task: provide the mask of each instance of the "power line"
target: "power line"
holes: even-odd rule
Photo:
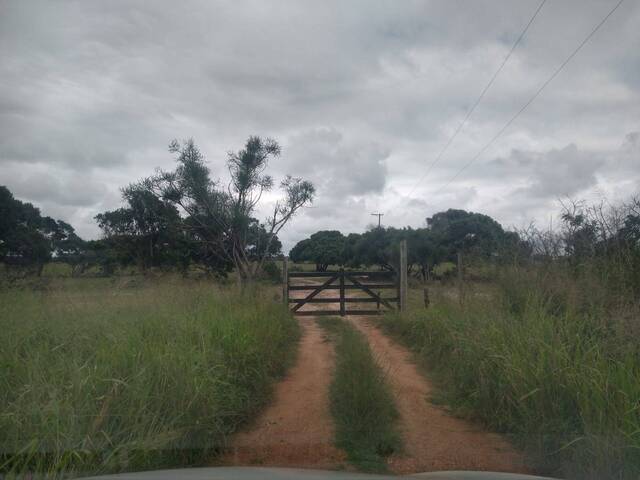
[[[440,160],[467,121],[470,117],[498,76],[521,41],[547,0],[542,0],[541,2],[516,40],[498,68],[485,86],[472,106],[467,112],[464,118],[452,135],[431,164],[430,164],[425,172],[416,183],[407,196],[410,197],[418,186],[426,177],[431,170]]]
[[[625,0],[619,0],[617,4],[608,13],[573,51],[541,86],[517,112],[507,122],[490,141],[481,148],[476,155],[460,169],[456,173],[449,181],[435,192],[436,195],[447,187],[465,170],[481,156],[524,111],[542,92],[546,87],[573,58],[619,7]]]

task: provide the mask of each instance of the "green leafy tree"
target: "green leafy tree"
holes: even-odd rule
[[[496,253],[504,242],[505,232],[500,224],[487,215],[460,210],[450,209],[444,212],[440,212],[426,219],[428,229],[431,233],[434,242],[445,250],[449,259],[453,259],[457,252],[473,253],[483,257],[489,257]]]
[[[63,222],[59,223],[48,217],[43,218],[38,208],[29,203],[25,203],[15,198],[6,186],[0,186],[0,261],[12,265],[26,267],[35,267],[39,276],[42,272],[43,266],[50,259],[55,249],[63,244],[58,243],[67,237],[57,235],[63,227],[67,229],[69,233],[75,235],[72,228]]]
[[[247,248],[248,256],[254,261],[258,261],[262,258],[272,259],[275,257],[282,255],[282,244],[276,234],[275,236],[271,236],[263,224],[260,223],[258,219],[253,218],[249,223],[247,241]]]
[[[433,267],[445,259],[447,255],[447,249],[440,245],[437,241],[431,231],[425,228],[421,228],[416,230],[408,229],[407,233],[408,253],[409,257],[408,260],[412,265],[415,264],[419,267],[419,273],[425,281],[432,276]]]
[[[400,229],[391,227],[387,228],[374,227],[361,234],[350,234],[346,237],[342,236],[340,246],[329,243],[321,243],[313,240],[315,235],[325,234],[328,232],[319,232],[300,242],[290,251],[291,258],[300,261],[315,261],[320,269],[326,262],[321,261],[320,254],[333,255],[340,254],[341,262],[333,260],[328,263],[338,263],[354,267],[361,266],[377,266],[386,270],[397,270],[399,266],[399,245],[402,239],[408,242],[408,269],[410,274],[417,265],[419,274],[428,278],[435,264],[454,259],[457,252],[463,252],[477,254],[485,258],[491,257],[504,250],[506,244],[519,246],[520,241],[518,235],[512,232],[505,232],[499,224],[489,216],[460,210],[447,210],[427,219],[427,227],[415,229],[408,227]]]
[[[309,239],[303,239],[296,244],[289,252],[289,258],[294,262],[300,263],[303,262],[311,261],[312,253],[311,247],[313,242]]]
[[[360,265],[377,265],[386,270],[394,270],[394,237],[395,231],[391,229],[379,228],[374,228],[360,235],[353,245],[353,252],[354,254],[353,263]]]
[[[143,270],[151,266],[179,263],[180,257],[176,255],[176,250],[180,250],[180,245],[182,238],[180,231],[181,220],[177,210],[172,204],[163,201],[147,190],[135,185],[123,189],[123,197],[127,203],[126,207],[98,214],[95,218],[105,237],[114,249],[119,262],[124,265],[135,263]]]
[[[356,233],[349,233],[345,238],[343,252],[343,261],[346,266],[354,268],[361,266],[356,257],[356,245],[361,235]]]
[[[75,229],[69,224],[60,220],[55,220],[50,217],[44,217],[42,231],[50,243],[53,254],[57,259],[64,261],[73,257],[81,254],[85,246],[85,242],[75,233]]]
[[[307,261],[314,262],[316,266],[316,271],[326,271],[330,265],[344,265],[344,252],[346,238],[338,231],[320,231],[315,233],[309,238],[298,243],[290,252],[290,258],[295,262],[302,262]]]
[[[208,256],[216,258],[221,271],[225,271],[229,264],[235,267],[241,284],[245,285],[254,279],[266,260],[274,254],[274,246],[279,232],[301,208],[311,202],[315,193],[314,186],[310,182],[287,175],[279,185],[284,196],[274,204],[272,212],[256,231],[254,214],[264,194],[274,188],[273,178],[265,173],[270,159],[280,155],[280,146],[273,140],[251,136],[242,150],[228,154],[227,164],[231,179],[226,188],[213,181],[203,155],[191,139],[181,144],[173,140],[169,150],[177,155],[177,168],[169,173],[163,171],[137,184],[166,202],[173,204],[188,220],[184,225],[191,230],[190,235],[204,245]]]

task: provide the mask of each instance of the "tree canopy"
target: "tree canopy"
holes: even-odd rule
[[[334,264],[340,265],[344,263],[344,251],[346,238],[338,231],[320,231],[315,233],[309,238],[298,243],[290,252],[290,256],[293,261],[300,262],[308,261],[316,263],[316,271],[326,271],[329,265]]]
[[[176,208],[168,202],[163,202],[147,190],[136,187],[131,187],[123,190],[123,197],[127,203],[126,207],[98,214],[95,218],[104,235],[108,245],[114,250],[115,257],[121,265],[135,264],[142,270],[155,266],[188,264],[191,257],[188,247],[188,241],[182,234],[180,217]]]
[[[40,273],[45,262],[54,256],[62,258],[71,256],[79,253],[83,247],[84,242],[76,235],[72,226],[65,222],[41,215],[40,210],[31,204],[16,199],[6,186],[0,186],[0,262],[26,266],[35,266]]]
[[[486,215],[460,210],[446,210],[426,219],[426,227],[416,229],[409,227],[400,229],[391,227],[386,228],[376,227],[361,234],[351,233],[347,237],[336,231],[320,231],[295,245],[289,254],[294,261],[311,261],[315,263],[318,270],[325,269],[328,264],[336,264],[356,267],[362,265],[376,265],[385,269],[396,270],[398,265],[398,247],[400,240],[408,240],[408,264],[417,265],[427,271],[437,263],[454,259],[457,252],[466,252],[485,257],[489,257],[496,254],[504,244],[513,241],[513,232],[505,232],[498,222]]]
[[[170,260],[163,251],[182,252],[178,256],[185,262],[194,259],[216,273],[223,274],[235,268],[242,283],[252,280],[262,268],[266,260],[281,253],[281,244],[277,237],[280,231],[302,207],[313,200],[315,189],[309,181],[287,176],[278,184],[283,195],[274,205],[269,216],[262,222],[255,218],[255,213],[264,193],[274,190],[274,180],[266,172],[269,160],[280,155],[280,147],[275,140],[251,136],[242,150],[228,153],[227,162],[231,182],[225,186],[213,180],[203,154],[191,139],[181,143],[172,141],[168,150],[176,155],[177,167],[172,171],[162,171],[130,185],[122,190],[127,207],[97,215],[96,219],[105,234],[127,258],[134,258],[142,265]]]

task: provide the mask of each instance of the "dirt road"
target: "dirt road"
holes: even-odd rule
[[[411,352],[387,337],[365,317],[351,317],[349,321],[366,336],[380,366],[386,371],[400,415],[400,430],[405,445],[403,453],[390,456],[388,463],[391,471],[400,474],[444,470],[477,470],[528,473],[523,459],[504,438],[499,435],[483,431],[478,425],[452,416],[443,409],[430,403],[428,398],[432,390],[431,384],[418,370],[412,359]]]
[[[223,464],[299,467],[330,469],[344,468],[345,453],[333,447],[334,426],[329,409],[329,387],[334,364],[333,349],[312,317],[306,317],[300,320],[302,335],[296,364],[276,387],[273,402],[254,423],[233,438],[229,453],[221,460]]]
[[[501,436],[482,430],[478,425],[452,416],[443,409],[430,403],[428,399],[433,387],[413,362],[410,351],[388,338],[367,317],[352,317],[345,321],[351,321],[366,337],[381,367],[388,372],[388,377],[400,415],[400,428],[405,450],[388,458],[391,472],[402,474],[443,470],[475,470],[527,473],[523,457]],[[276,386],[273,402],[254,423],[234,437],[229,453],[223,457],[223,463],[229,465],[266,465],[332,469],[346,467],[345,454],[333,446],[334,427],[329,408],[329,387],[334,364],[333,349],[312,317],[301,317],[302,336],[297,362],[283,381]],[[337,309],[334,304],[319,304],[313,308]],[[319,297],[336,296],[334,293],[324,291]]]

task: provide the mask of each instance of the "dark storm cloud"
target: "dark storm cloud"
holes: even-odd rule
[[[640,112],[640,7],[628,1],[493,147],[437,196],[433,196],[513,114],[613,5],[613,0],[548,2],[490,91],[448,151],[420,185],[415,184],[457,126],[538,5],[539,1],[352,1],[88,2],[38,2],[14,0],[0,4],[0,184],[6,184],[20,196],[72,221],[86,237],[99,234],[91,217],[101,210],[118,206],[118,188],[159,168],[171,168],[174,160],[165,148],[170,139],[194,137],[206,155],[215,176],[224,179],[225,152],[240,148],[249,134],[275,137],[283,144],[283,155],[271,165],[276,178],[288,173],[314,179],[319,189],[314,208],[306,209],[283,234],[286,246],[320,227],[359,231],[372,221],[368,213],[383,209],[385,223],[418,225],[435,210],[450,207],[486,210],[505,221],[543,214],[557,195],[629,191],[638,183],[637,146]]]

